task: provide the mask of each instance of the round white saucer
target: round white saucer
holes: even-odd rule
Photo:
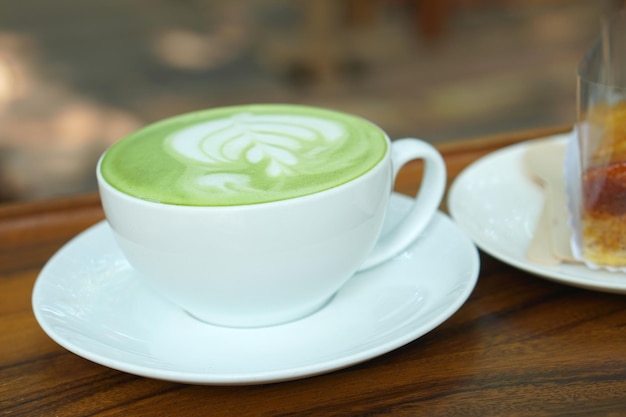
[[[129,265],[118,249],[107,223],[101,222],[77,236],[52,257],[40,273],[33,291],[33,309],[39,324],[50,337],[66,349],[92,361],[115,369],[147,377],[197,384],[257,384],[295,379],[319,374],[346,367],[378,356],[411,342],[441,324],[460,308],[473,290],[479,271],[479,259],[476,247],[445,214],[437,213],[423,235],[405,252],[387,263],[354,276],[323,309],[303,319],[282,325],[255,329],[225,328],[202,323],[140,285]],[[394,194],[384,230],[390,230],[401,218],[409,203],[406,197]]]
[[[459,226],[483,251],[504,262],[530,273],[562,283],[583,288],[607,292],[626,293],[626,279],[624,274],[591,269],[582,264],[565,263],[557,265],[541,265],[527,261],[526,252],[533,235],[543,204],[543,195],[541,189],[524,172],[523,157],[526,150],[533,141],[527,141],[491,153],[471,164],[455,180],[448,195],[448,207],[452,216]],[[545,140],[566,143],[571,134],[563,134],[539,140]]]

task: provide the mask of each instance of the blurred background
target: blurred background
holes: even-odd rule
[[[287,102],[324,106],[355,113],[376,122],[393,137],[414,136],[436,143],[513,130],[575,122],[576,65],[599,33],[602,17],[621,6],[622,1],[606,0],[247,0],[23,0],[0,0],[0,201],[41,199],[96,190],[94,170],[98,157],[110,144],[147,123],[180,113],[215,106],[255,102]]]

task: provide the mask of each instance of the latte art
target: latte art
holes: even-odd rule
[[[205,173],[198,175],[196,183],[199,187],[216,188],[222,191],[252,191],[251,185],[253,173],[259,173],[269,179],[284,176],[294,176],[304,174],[314,174],[319,155],[342,145],[343,141],[347,140],[348,131],[339,123],[314,117],[290,115],[259,115],[246,113],[235,115],[226,119],[214,120],[184,129],[173,134],[166,142],[165,147],[175,157]]]
[[[339,112],[305,106],[268,104],[227,107],[182,115],[153,124],[119,141],[106,152],[101,163],[101,174],[112,186],[127,194],[147,200],[171,204],[213,206],[243,205],[278,201],[319,192],[341,185],[366,173],[382,160],[387,152],[388,138],[379,128],[363,119]]]

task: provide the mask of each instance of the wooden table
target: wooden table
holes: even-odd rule
[[[49,257],[72,236],[103,218],[97,195],[87,195],[58,200],[0,205],[0,415],[15,416],[195,416],[202,415],[323,416],[362,415],[427,416],[626,415],[626,299],[622,296],[578,289],[531,276],[481,253],[481,278],[467,303],[443,325],[402,348],[359,365],[324,375],[295,381],[259,386],[195,386],[142,378],[94,364],[61,348],[45,335],[36,322],[31,309],[31,290],[39,271]],[[446,159],[451,180],[473,160],[496,149],[519,141],[564,131],[564,128],[536,130],[447,144],[439,146]],[[402,174],[397,189],[407,193],[415,192]],[[417,164],[406,169],[420,169]]]

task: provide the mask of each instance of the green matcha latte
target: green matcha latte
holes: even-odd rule
[[[378,127],[363,119],[336,111],[297,105],[259,104],[218,108],[177,116],[148,126],[115,143],[105,154],[101,162],[101,173],[108,183],[126,194],[150,201],[179,205],[204,206],[229,206],[273,202],[315,193],[333,188],[357,178],[372,169],[386,155],[388,144],[386,136]]]

